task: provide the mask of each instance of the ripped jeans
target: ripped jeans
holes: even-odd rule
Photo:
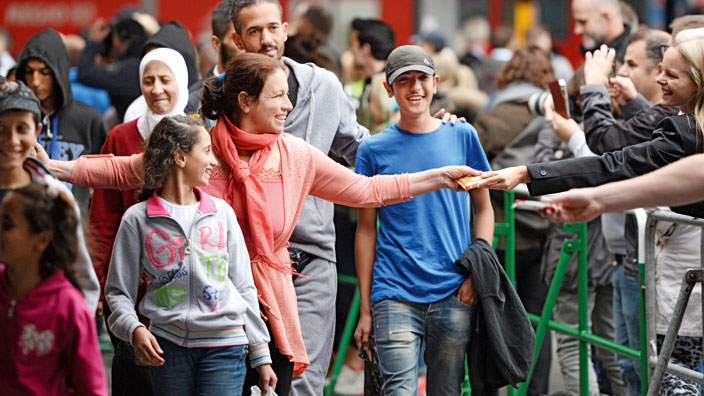
[[[457,396],[461,395],[461,386],[465,376],[465,358],[473,324],[475,307],[461,303],[453,294],[444,299],[433,303],[414,303],[390,299],[379,301],[372,306],[374,334],[376,340],[380,369],[383,379],[383,393],[387,396],[400,396],[417,395],[418,373],[418,356],[423,341],[426,347],[424,356],[427,367],[427,395]]]

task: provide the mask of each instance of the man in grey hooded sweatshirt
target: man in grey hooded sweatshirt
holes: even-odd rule
[[[276,0],[243,0],[234,2],[232,20],[235,30],[233,38],[239,48],[248,52],[260,53],[282,60],[288,73],[289,98],[294,107],[287,115],[284,131],[303,139],[326,154],[331,152],[353,165],[358,146],[369,134],[368,130],[357,123],[355,109],[343,90],[341,83],[333,73],[312,64],[300,64],[283,56],[284,46],[287,36],[287,23],[283,22],[281,4]],[[290,239],[292,260],[298,263],[298,271],[305,276],[294,279],[303,339],[311,364],[303,374],[293,378],[291,395],[297,396],[322,395],[333,344],[335,320],[336,277],[335,232],[333,221],[333,203],[309,195],[306,201],[297,224]]]

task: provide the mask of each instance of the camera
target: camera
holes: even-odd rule
[[[529,96],[526,105],[530,113],[535,116],[544,116],[545,112],[544,107],[546,104],[554,108],[554,105],[551,94],[551,93],[547,90],[541,92],[535,93]]]

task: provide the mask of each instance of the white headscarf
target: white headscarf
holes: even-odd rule
[[[188,86],[188,73],[186,64],[183,58],[177,51],[167,48],[159,48],[150,52],[143,57],[140,63],[139,70],[140,85],[141,87],[145,66],[153,61],[161,61],[169,67],[175,78],[178,86],[178,97],[175,106],[169,113],[161,115],[155,113],[146,106],[146,112],[137,122],[137,126],[142,138],[146,141],[157,124],[162,119],[167,116],[180,115],[185,115],[184,110],[187,104],[189,95]]]

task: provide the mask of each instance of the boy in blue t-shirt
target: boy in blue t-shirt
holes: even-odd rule
[[[477,299],[471,280],[460,273],[453,263],[471,245],[469,201],[466,193],[443,190],[419,196],[408,201],[379,208],[359,209],[355,251],[361,301],[360,319],[355,334],[357,344],[367,347],[373,322],[381,373],[384,379],[383,392],[386,396],[417,394],[418,358],[421,342],[425,343],[425,360],[427,364],[427,394],[432,395],[459,395],[464,377],[464,361],[473,325],[474,305]],[[419,46],[402,46],[394,50],[387,59],[385,87],[390,97],[395,97],[400,109],[401,121],[382,132],[365,140],[357,151],[356,172],[368,176],[422,171],[449,165],[464,165],[487,172],[490,168],[474,128],[467,123],[445,124],[430,115],[429,107],[439,80],[435,73],[432,57]],[[494,217],[488,190],[482,189],[469,191],[473,208],[475,236],[489,241],[493,239]],[[377,213],[381,224],[377,233]]]

